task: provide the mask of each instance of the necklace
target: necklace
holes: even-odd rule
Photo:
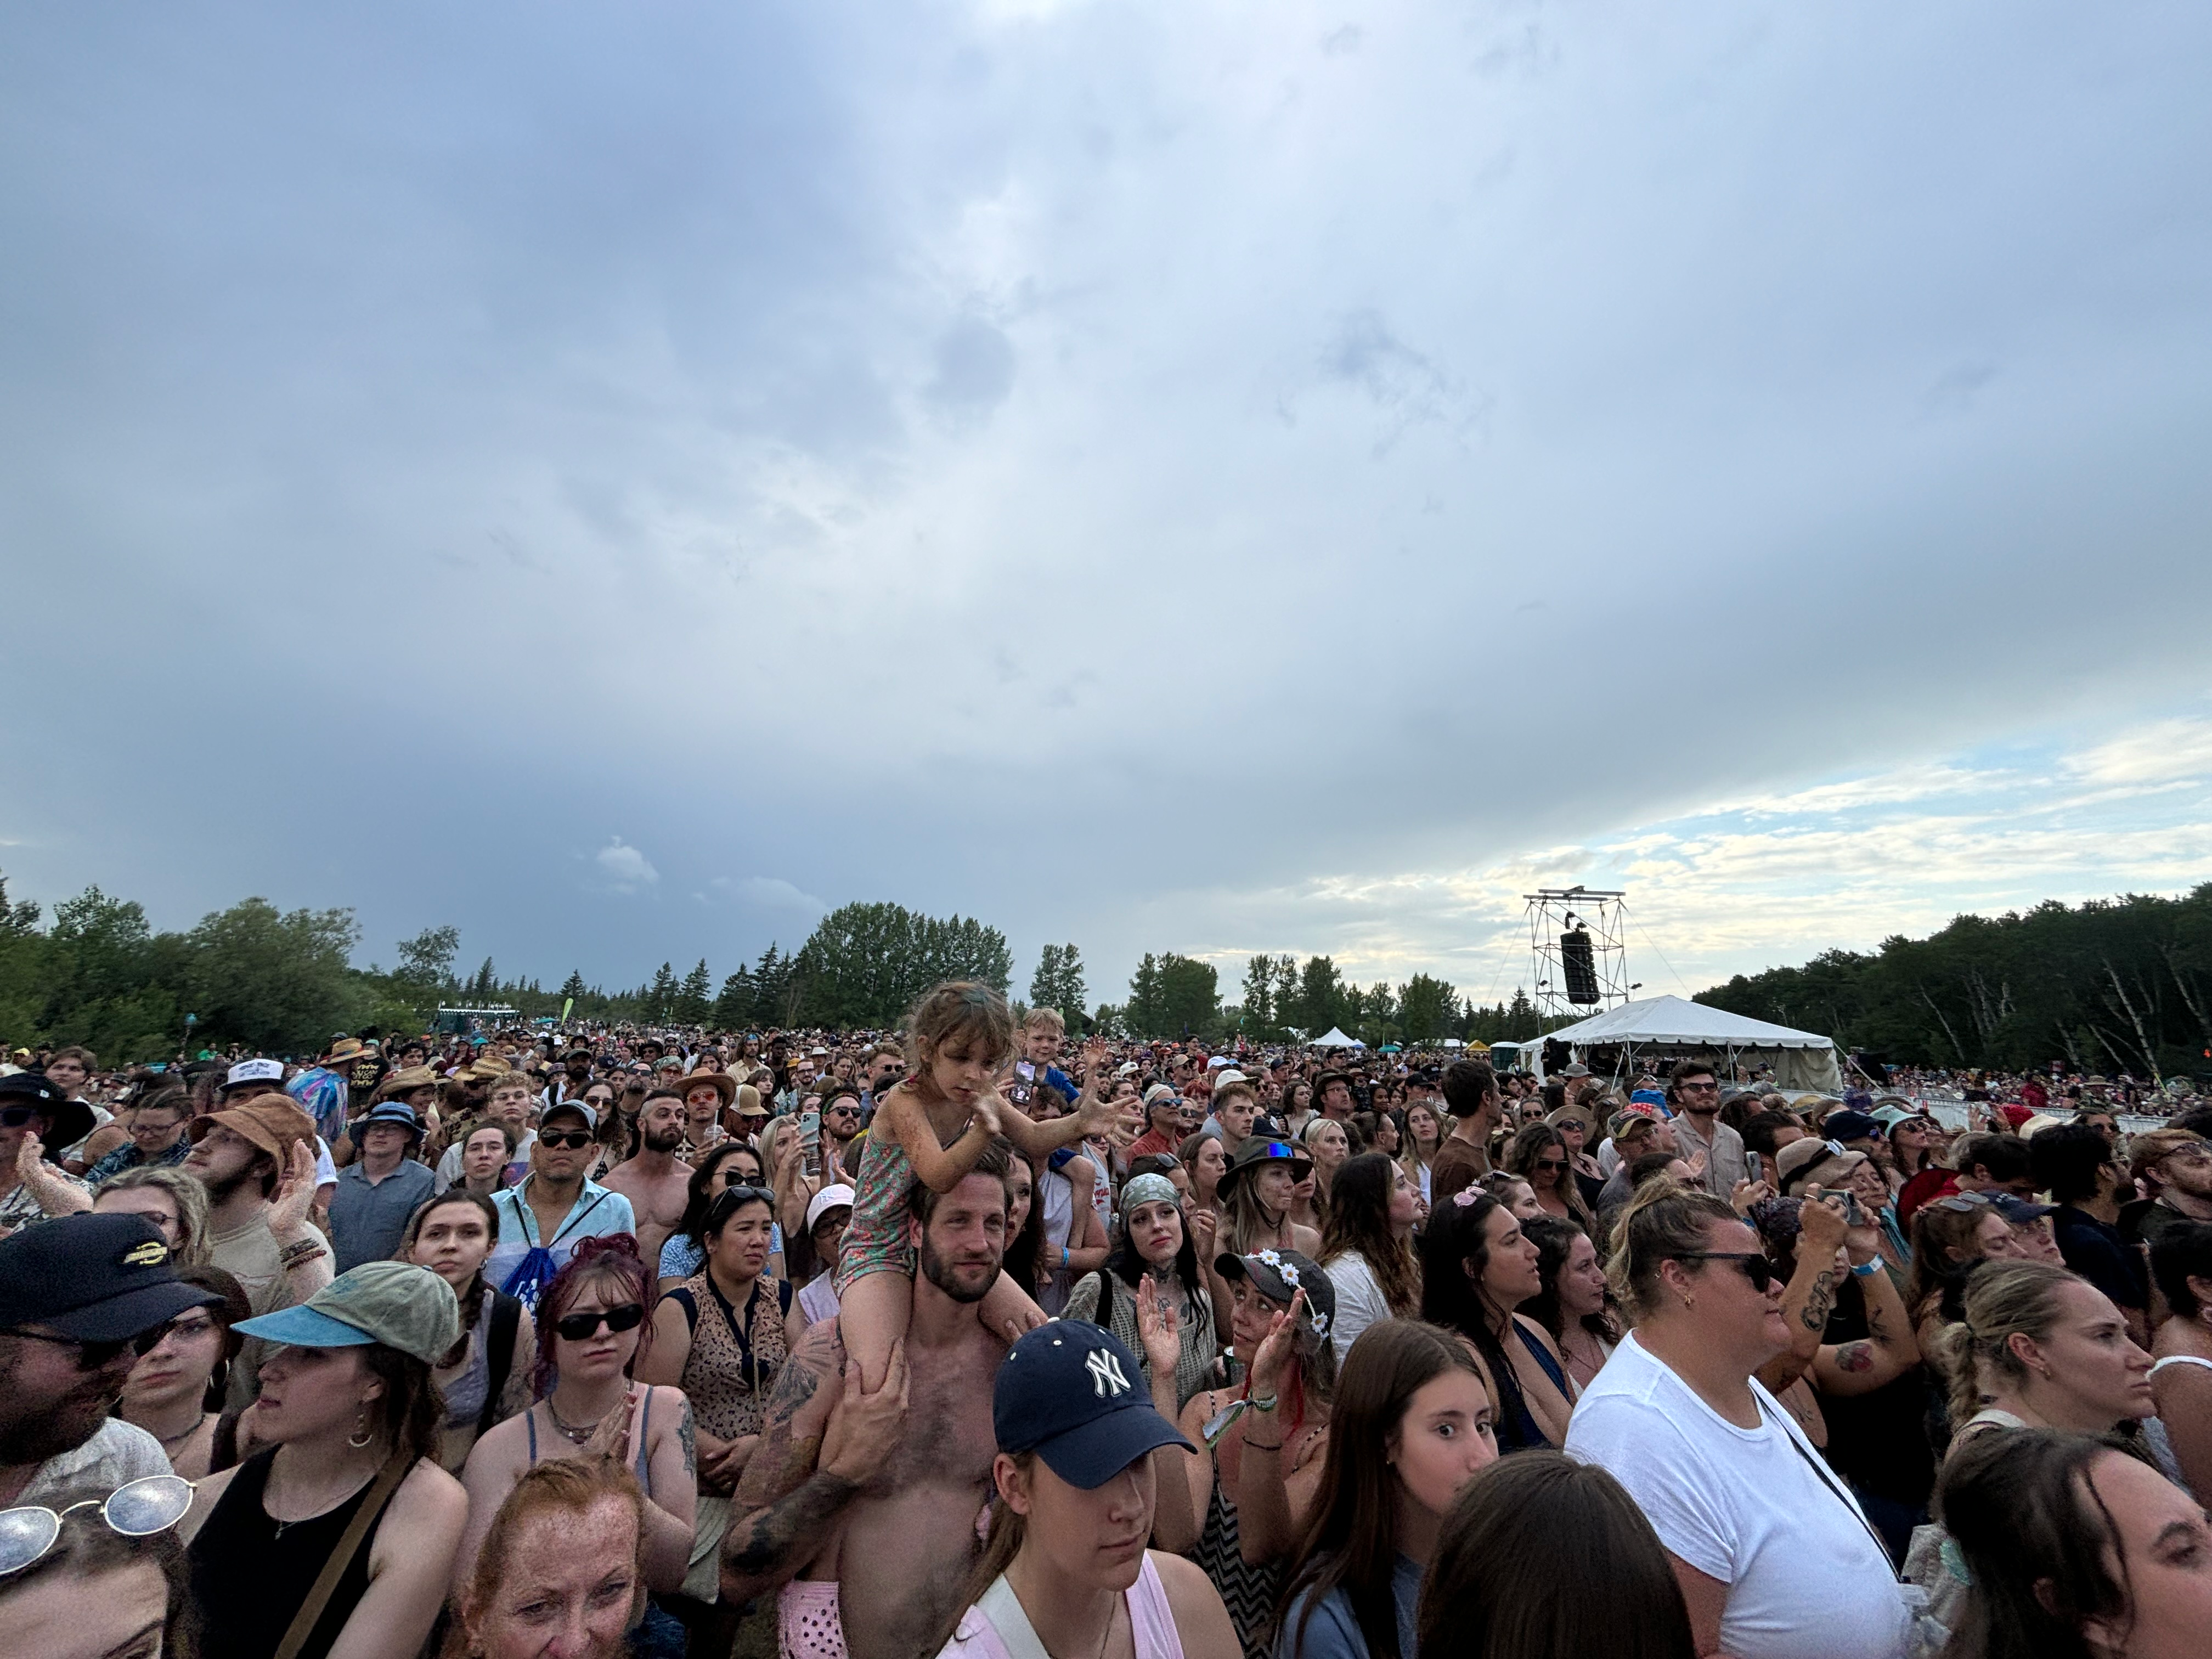
[[[159,1437],[159,1443],[165,1449],[172,1447],[198,1433],[208,1419],[209,1413],[203,1411],[196,1420],[185,1430],[173,1437]]]
[[[574,1444],[580,1445],[588,1441],[598,1430],[605,1417],[579,1427],[568,1425],[561,1419],[550,1396],[543,1402],[555,1430]]]

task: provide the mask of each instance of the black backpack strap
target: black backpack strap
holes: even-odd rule
[[[486,1395],[476,1428],[480,1437],[495,1425],[499,1404],[511,1370],[516,1348],[522,1308],[518,1299],[495,1291],[488,1337],[488,1383]]]
[[[1100,1285],[1097,1304],[1091,1320],[1099,1328],[1111,1330],[1112,1322],[1115,1273],[1103,1267],[1098,1272]]]

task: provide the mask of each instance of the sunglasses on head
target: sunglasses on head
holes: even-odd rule
[[[620,1334],[635,1328],[641,1323],[645,1311],[641,1304],[631,1303],[601,1310],[577,1312],[563,1316],[554,1322],[555,1332],[562,1339],[571,1341],[584,1341],[595,1335],[603,1323],[611,1334]]]
[[[590,1131],[581,1129],[566,1131],[554,1130],[540,1130],[538,1143],[552,1149],[581,1149],[592,1145],[593,1137]]]
[[[194,1485],[173,1474],[143,1477],[118,1487],[103,1500],[85,1499],[58,1511],[37,1504],[0,1510],[0,1577],[17,1572],[43,1559],[58,1540],[65,1516],[82,1508],[96,1508],[110,1531],[127,1538],[151,1537],[173,1527],[189,1511]]]
[[[1994,1200],[1989,1194],[1978,1191],[1948,1194],[1933,1201],[1935,1207],[1958,1213],[1969,1213],[1979,1209],[1994,1207]]]
[[[1692,1252],[1681,1254],[1674,1259],[1683,1261],[1725,1261],[1735,1264],[1757,1291],[1765,1292],[1776,1279],[1772,1265],[1766,1256],[1759,1253]]]

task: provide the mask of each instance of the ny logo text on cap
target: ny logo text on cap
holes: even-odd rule
[[[1085,1359],[1085,1368],[1091,1374],[1097,1396],[1117,1395],[1129,1391],[1131,1385],[1119,1364],[1117,1358],[1110,1352],[1096,1349]]]

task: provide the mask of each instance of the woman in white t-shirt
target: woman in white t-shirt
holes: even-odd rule
[[[1613,1474],[1651,1520],[1684,1592],[1700,1656],[1724,1652],[1734,1659],[1897,1659],[1907,1650],[1913,1624],[1887,1553],[1848,1490],[1753,1373],[1789,1345],[1781,1285],[1752,1230],[1723,1201],[1663,1179],[1645,1183],[1624,1215],[1613,1273],[1615,1291],[1636,1322],[1575,1408],[1565,1449]]]

